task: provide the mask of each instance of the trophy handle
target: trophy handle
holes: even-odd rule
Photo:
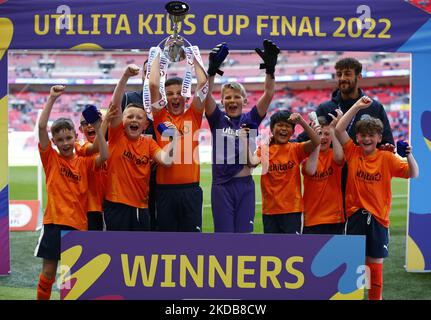
[[[186,39],[182,37],[182,40],[190,47],[193,45]]]
[[[159,43],[157,46],[161,48],[161,45],[165,43],[171,36],[170,34],[169,36],[168,36],[165,38],[160,42]]]
[[[159,42],[157,46],[160,47],[161,47],[161,45],[165,43],[169,38],[173,38],[173,35],[169,35],[160,42]],[[179,36],[180,39],[184,41],[187,45],[188,46],[192,46],[192,45],[186,38]]]

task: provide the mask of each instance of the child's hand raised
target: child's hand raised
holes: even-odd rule
[[[322,126],[321,128],[320,124],[318,124],[313,121],[310,125],[312,129],[316,132],[316,134],[320,136],[322,133]]]
[[[297,124],[298,123],[305,122],[305,121],[299,113],[292,113],[289,118],[288,120],[292,122],[293,123]]]
[[[114,105],[111,100],[108,111],[105,116],[106,121],[109,123],[110,123],[114,118],[122,116],[120,115],[122,114],[118,112],[119,107],[118,105]]]
[[[356,107],[360,109],[364,109],[369,107],[372,103],[372,99],[370,97],[366,96],[362,96],[354,105],[353,107]]]
[[[56,98],[60,96],[63,92],[65,90],[65,86],[63,85],[55,85],[51,87],[50,92],[50,96]]]
[[[335,111],[337,115],[336,118],[332,113],[328,113],[328,114],[332,119],[332,120],[329,125],[331,129],[332,127],[334,130],[336,126],[339,121],[342,117],[343,115],[343,111],[342,113],[341,109],[336,109]]]
[[[395,153],[395,146],[389,143],[385,143],[387,144],[383,144],[378,147],[379,150],[393,152],[391,153]]]
[[[130,77],[131,77],[135,76],[139,74],[140,68],[135,64],[129,64],[126,69],[124,73],[125,76]]]

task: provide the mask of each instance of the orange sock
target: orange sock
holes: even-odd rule
[[[41,273],[39,277],[39,280],[37,290],[37,300],[49,300],[51,295],[52,286],[55,281],[55,277],[52,279],[48,279]]]
[[[371,300],[382,300],[383,278],[383,264],[379,263],[367,263],[367,265],[370,269],[370,288],[368,291],[368,299]]]

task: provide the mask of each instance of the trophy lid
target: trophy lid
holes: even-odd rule
[[[171,15],[176,16],[182,16],[186,14],[189,10],[189,6],[187,3],[180,1],[170,1],[172,2],[168,2],[165,6],[166,11]]]

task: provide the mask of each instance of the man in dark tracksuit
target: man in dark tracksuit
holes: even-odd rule
[[[394,140],[388,118],[384,106],[374,99],[371,106],[365,109],[360,110],[351,123],[348,128],[348,134],[356,143],[356,136],[355,128],[356,122],[360,120],[363,115],[366,114],[379,119],[383,122],[384,128],[381,145],[382,146],[387,144],[394,145]],[[365,95],[362,90],[358,88],[358,96],[354,98],[343,99],[340,89],[335,90],[332,94],[332,99],[319,105],[316,111],[317,116],[326,116],[329,121],[328,113],[332,113],[336,109],[341,109],[344,115],[359,98]]]
[[[335,65],[336,72],[335,76],[337,83],[338,89],[333,92],[331,100],[326,101],[319,105],[316,111],[317,116],[325,116],[329,122],[333,119],[327,114],[332,112],[336,117],[335,109],[341,109],[344,115],[353,105],[358,99],[365,95],[362,90],[358,87],[358,80],[362,79],[362,64],[357,60],[353,58],[345,58],[338,61]],[[386,112],[382,104],[375,100],[372,103],[368,108],[360,110],[349,125],[347,131],[352,140],[356,143],[356,135],[355,128],[356,122],[360,120],[365,114],[381,120],[384,126],[381,145],[377,147],[381,149],[393,152],[395,148],[393,136]],[[343,166],[342,177],[342,181],[343,203],[344,203],[347,173],[347,164]],[[308,137],[304,132],[298,136],[297,142],[302,142],[308,140]]]

